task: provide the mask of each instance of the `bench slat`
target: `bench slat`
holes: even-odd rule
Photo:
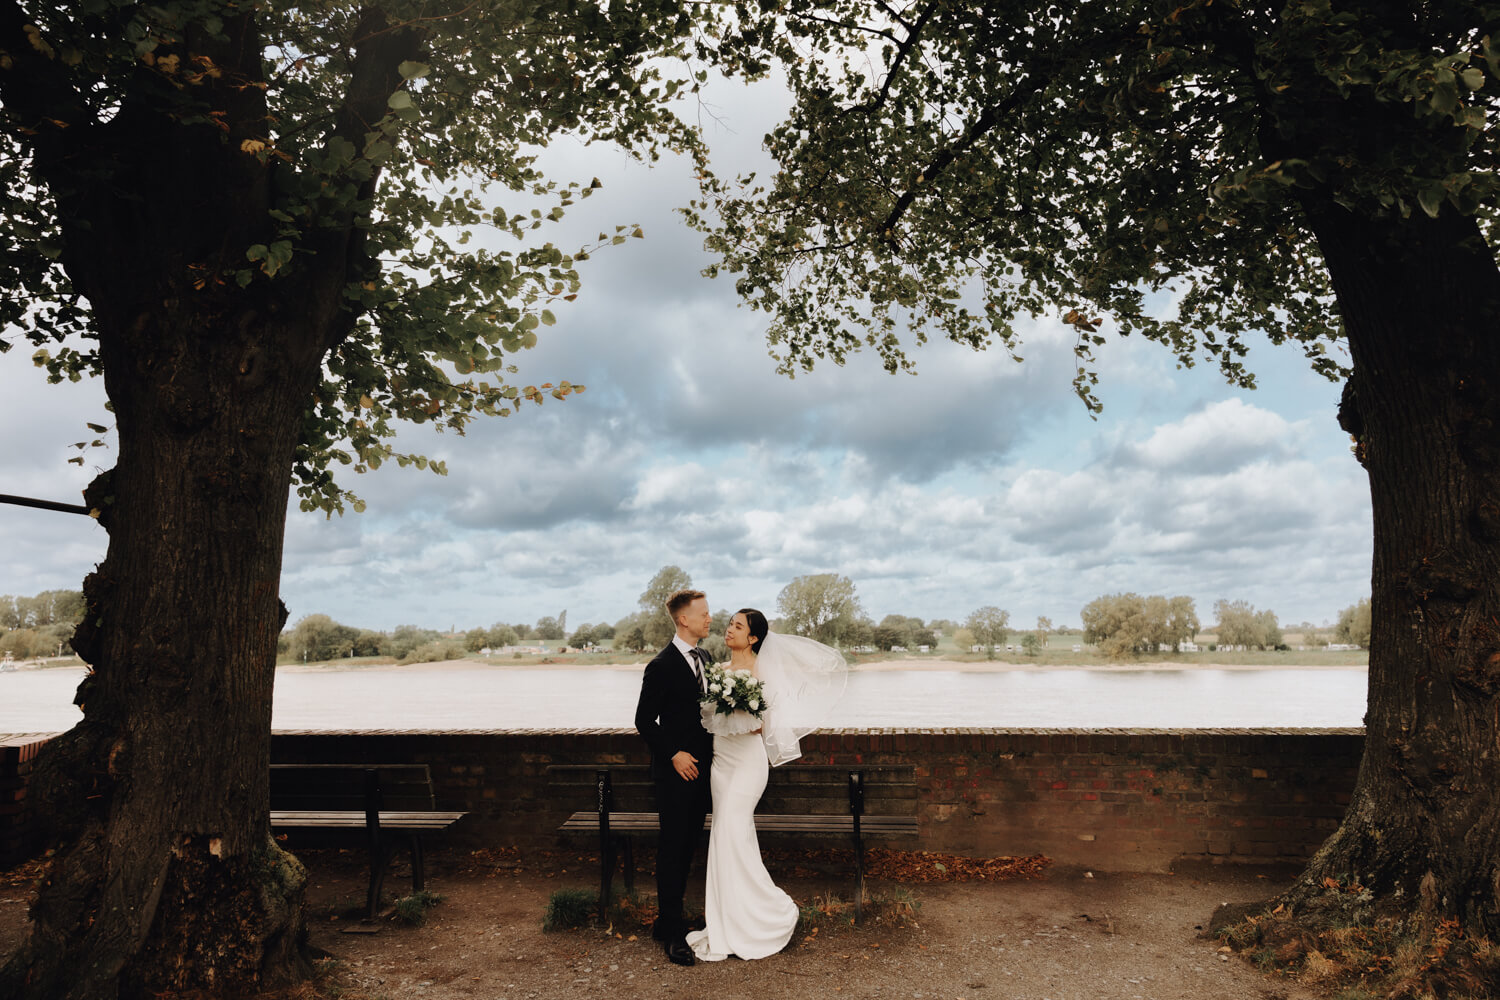
[[[272,826],[299,827],[331,827],[364,828],[366,824],[366,815],[364,811],[340,810],[273,810],[269,813]],[[443,829],[468,813],[457,811],[424,811],[414,812],[381,810],[379,814],[381,826],[396,829]]]
[[[757,830],[768,832],[853,833],[853,820],[851,816],[824,816],[757,814],[754,819]],[[872,835],[916,835],[919,829],[916,816],[866,816],[861,816],[861,832]],[[658,815],[650,812],[610,812],[610,832],[626,833],[658,830]],[[559,828],[566,831],[598,831],[598,812],[580,811],[572,814]],[[704,829],[711,829],[712,815],[705,820]]]

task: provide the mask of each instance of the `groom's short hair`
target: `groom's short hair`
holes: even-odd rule
[[[675,623],[678,615],[694,601],[700,598],[707,598],[703,591],[687,589],[678,591],[669,596],[665,604],[670,619]]]

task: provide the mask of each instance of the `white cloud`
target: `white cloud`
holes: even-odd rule
[[[1294,440],[1290,423],[1277,414],[1249,404],[1238,398],[1229,398],[1212,403],[1178,421],[1160,426],[1144,442],[1121,449],[1120,460],[1158,469],[1184,469],[1202,474],[1228,472],[1248,462],[1263,460],[1270,454],[1287,455]]]

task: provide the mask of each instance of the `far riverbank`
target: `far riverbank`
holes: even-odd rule
[[[910,671],[981,673],[1076,671],[1080,670],[1119,673],[1150,671],[1284,671],[1288,670],[1337,671],[1365,671],[1368,665],[1361,663],[1308,663],[1289,661],[1270,663],[1235,663],[1156,661],[1028,662],[941,659],[929,657],[853,662],[850,669],[860,672]],[[583,654],[562,654],[551,657],[528,657],[522,660],[494,658],[473,658],[415,663],[365,659],[336,660],[312,664],[282,664],[277,671],[293,673],[343,671],[488,671],[581,670],[642,671],[645,661],[620,662]]]

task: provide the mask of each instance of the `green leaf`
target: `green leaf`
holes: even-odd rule
[[[417,79],[428,75],[431,71],[430,65],[419,62],[407,60],[401,62],[398,66],[398,73],[404,79],[408,80]]]
[[[1482,89],[1484,82],[1484,73],[1477,67],[1469,67],[1462,72],[1461,78],[1465,86],[1471,91],[1477,92]]]
[[[1423,210],[1429,217],[1436,218],[1446,197],[1447,191],[1441,184],[1434,184],[1418,192],[1418,200]]]
[[[1457,88],[1453,82],[1443,82],[1436,86],[1429,101],[1432,108],[1441,113],[1450,113],[1457,108],[1459,100]]]
[[[398,90],[389,97],[387,103],[392,110],[404,110],[412,107],[412,100],[410,94],[403,90]]]
[[[292,244],[288,241],[283,240],[272,243],[267,250],[262,268],[267,275],[272,277],[287,264],[291,261],[293,254]]]

